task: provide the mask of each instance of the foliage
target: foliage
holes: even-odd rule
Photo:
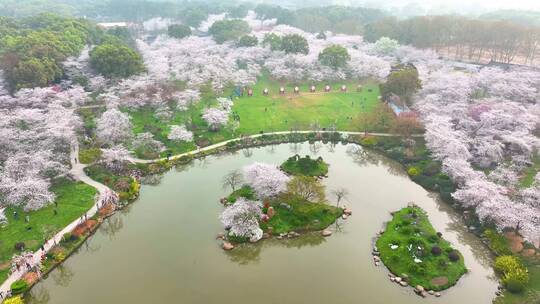
[[[256,192],[258,199],[264,199],[275,196],[286,190],[286,186],[290,179],[274,165],[256,162],[243,168],[245,182]]]
[[[249,186],[245,185],[240,188],[236,190],[233,191],[227,198],[227,202],[230,203],[235,203],[237,199],[241,197],[246,199],[249,200],[254,200],[256,199],[256,195],[252,188]]]
[[[250,47],[255,46],[258,44],[258,40],[256,36],[249,35],[245,35],[239,38],[237,45],[241,47]]]
[[[240,185],[243,181],[243,177],[241,172],[238,170],[234,170],[224,176],[223,181],[223,188],[231,188],[234,194],[235,190],[236,192],[236,187]],[[243,195],[241,195],[243,197],[248,198],[250,198]]]
[[[410,174],[408,175],[414,177],[420,175],[421,173],[420,169],[416,167],[412,166],[407,169],[407,173]]]
[[[282,38],[276,34],[274,33],[268,33],[266,34],[265,34],[262,42],[263,46],[269,46],[272,51],[276,51],[281,49]]]
[[[287,194],[283,194],[275,199],[271,200],[270,205],[275,209],[275,215],[267,222],[261,223],[261,227],[264,231],[268,231],[268,227],[272,227],[272,233],[276,235],[293,231],[297,232],[316,231],[324,229],[333,223],[342,215],[343,211],[341,208],[331,206],[325,203],[312,203],[304,200],[297,196],[291,196]]]
[[[225,208],[220,217],[221,220],[224,227],[229,230],[229,234],[238,237],[245,237],[250,239],[250,241],[257,241],[262,238],[263,233],[259,226],[259,219],[262,214],[262,206],[260,202],[247,200],[244,198],[240,197],[231,205]]]
[[[5,300],[4,301],[3,303],[6,304],[24,304],[24,302],[21,296],[15,296],[17,297],[12,297]]]
[[[495,254],[503,256],[511,254],[511,250],[508,241],[505,236],[492,229],[486,229],[482,235],[488,239],[488,245],[489,247]]]
[[[24,293],[28,288],[28,285],[26,281],[22,280],[18,280],[14,282],[13,282],[10,287],[13,295],[16,295]]]
[[[427,289],[440,290],[447,288],[455,284],[466,271],[463,259],[460,253],[452,248],[449,242],[436,236],[436,232],[431,225],[425,212],[417,207],[408,207],[395,212],[391,221],[387,223],[385,231],[379,238],[376,243],[381,255],[381,259],[391,272],[399,276],[408,275],[408,283],[412,286],[420,285]],[[431,283],[432,278],[443,276],[449,278],[446,285],[438,286]],[[430,249],[436,246],[445,254],[433,254]],[[397,260],[391,256],[398,256]]]
[[[223,20],[217,21],[209,28],[209,32],[213,37],[216,42],[220,44],[231,40],[235,40],[239,39],[243,35],[249,33],[250,31],[249,25],[243,20],[235,19],[230,20]]]
[[[323,65],[328,66],[334,69],[342,68],[346,66],[348,61],[350,61],[351,58],[346,48],[335,44],[328,46],[319,53],[318,58],[319,62]]]
[[[523,264],[517,257],[508,255],[496,257],[494,269],[501,275],[502,281],[505,286],[510,292],[517,293],[522,292],[526,287],[529,281],[529,276],[528,272],[526,268]]]
[[[306,39],[302,36],[298,34],[289,34],[281,37],[281,50],[288,54],[309,54],[309,45]]]
[[[79,161],[84,164],[89,164],[94,162],[100,159],[102,153],[101,149],[93,147],[85,149],[84,148],[79,150]]]
[[[137,52],[125,45],[118,43],[106,43],[95,47],[90,53],[90,63],[95,70],[107,77],[120,77],[118,78],[128,77],[144,71],[144,65],[141,57]]]
[[[182,24],[172,24],[168,26],[168,35],[175,38],[180,39],[191,35],[192,34],[191,29],[190,27]]]
[[[310,176],[306,176],[300,175],[292,178],[287,185],[287,189],[288,193],[294,196],[299,196],[304,200],[310,202],[321,202],[325,200],[325,187],[315,178]]]
[[[399,45],[398,41],[387,37],[380,37],[375,43],[374,48],[377,52],[381,54],[388,55],[393,53],[398,49]]]
[[[412,66],[407,66],[403,67],[400,67],[389,75],[385,84],[381,85],[381,92],[384,96],[388,96],[393,93],[399,96],[405,100],[410,105],[412,101],[412,97],[415,92],[421,88],[421,83],[418,72],[416,68]]]
[[[299,157],[298,154],[287,159],[280,167],[284,171],[289,174],[294,175],[317,176],[325,176],[328,172],[328,164],[323,161],[322,158],[312,159],[307,155],[304,157]]]

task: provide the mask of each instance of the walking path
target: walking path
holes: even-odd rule
[[[72,168],[69,173],[73,178],[96,188],[99,194],[95,204],[86,213],[86,217],[89,218],[93,216],[98,212],[100,203],[107,199],[113,191],[110,188],[88,177],[84,171],[86,164],[82,164],[78,161],[79,149],[79,142],[74,142],[71,149],[70,158]],[[81,219],[77,219],[65,227],[43,245],[44,250],[40,249],[34,252],[30,264],[33,267],[39,264],[42,255],[46,253],[59,243],[64,235],[73,231],[81,223]],[[4,296],[10,291],[12,283],[20,279],[27,273],[27,269],[23,266],[19,270],[12,273],[0,286],[0,294]],[[243,139],[243,138],[235,138],[189,152],[173,155],[167,159],[175,159],[189,155],[195,155],[201,152],[206,151],[225,146],[227,143]],[[243,137],[246,138],[257,138],[266,135],[280,135],[297,133],[301,134],[312,133],[316,131],[282,131],[254,135]],[[399,136],[399,135],[387,133],[380,133],[336,131],[343,135],[366,135],[386,137]],[[161,158],[150,160],[145,160],[131,157],[127,160],[136,163],[150,163],[165,160],[168,158]],[[319,133],[334,133],[334,131],[319,131]],[[416,134],[412,137],[421,137],[421,134]],[[4,299],[0,298],[0,304]]]
[[[141,159],[133,157],[129,157],[127,160],[134,163],[152,163],[160,161],[169,160],[174,160],[180,158],[184,156],[191,156],[206,151],[225,146],[230,142],[237,141],[243,139],[243,138],[234,138],[195,150],[179,154],[173,155],[173,156],[154,159]],[[401,136],[397,134],[385,133],[358,132],[348,131],[318,131],[318,133],[338,133],[344,135],[364,135],[368,136],[389,137]],[[257,138],[268,135],[284,135],[297,133],[299,134],[316,133],[317,131],[308,130],[310,131],[282,131],[259,134],[251,135],[244,137],[245,138]],[[423,134],[413,134],[412,137],[423,137]]]
[[[84,169],[85,165],[78,162],[78,157],[79,147],[78,142],[72,144],[71,154],[70,154],[72,170],[68,173],[75,179],[90,185],[96,188],[99,194],[98,199],[96,199],[96,203],[86,213],[86,217],[90,218],[96,214],[98,210],[98,206],[107,196],[111,191],[108,187],[91,179],[85,174]],[[47,252],[57,244],[60,242],[65,233],[69,233],[75,229],[81,223],[81,219],[78,218],[65,227],[43,245],[43,250],[40,249],[33,253],[32,260],[28,262],[32,267],[39,265],[42,255]],[[8,292],[10,291],[12,283],[22,278],[27,272],[26,266],[22,266],[19,270],[12,273],[0,286],[0,293],[5,297]],[[3,298],[0,298],[0,303],[2,302]]]

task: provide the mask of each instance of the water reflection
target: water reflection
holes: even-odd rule
[[[151,174],[153,175],[143,176],[141,179],[141,184],[146,185],[154,185],[152,186],[158,185],[161,181],[163,177],[163,174]]]
[[[99,231],[104,234],[108,236],[110,240],[113,240],[118,232],[124,227],[122,217],[118,216],[113,216],[106,219],[105,219],[101,226],[99,227]]]
[[[322,244],[327,241],[321,234],[317,232],[307,233],[295,238],[286,238],[280,240],[276,238],[267,239],[253,244],[249,243],[237,245],[233,251],[224,251],[231,261],[241,265],[256,264],[260,262],[260,255],[262,251],[270,248],[271,247],[277,247],[294,248],[299,249],[303,247],[314,247]],[[341,230],[337,220],[335,226],[337,231],[341,231]]]
[[[65,264],[65,263],[58,266],[55,271],[51,273],[51,276],[56,284],[63,287],[68,287],[71,281],[75,274],[74,271]]]
[[[30,304],[47,304],[49,303],[51,298],[48,290],[44,287],[40,285],[38,285],[32,289],[32,293],[30,298],[30,296],[25,297],[25,303]]]
[[[289,144],[289,150],[294,154],[299,154],[299,153],[302,149],[303,144],[295,142]]]

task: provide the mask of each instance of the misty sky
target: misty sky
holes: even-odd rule
[[[335,0],[335,4],[368,4],[369,6],[382,7],[389,9],[393,7],[402,7],[409,4],[418,4],[418,6],[428,10],[464,10],[472,12],[480,12],[488,10],[503,9],[512,9],[533,10],[540,11],[540,0]]]

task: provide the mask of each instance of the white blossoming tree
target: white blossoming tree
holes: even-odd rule
[[[247,184],[253,188],[259,198],[263,199],[274,196],[286,190],[286,186],[289,181],[289,177],[280,170],[274,165],[256,162],[243,168],[244,176]]]
[[[170,140],[177,141],[182,141],[189,142],[193,141],[193,134],[192,132],[187,130],[185,126],[186,125],[171,125],[170,127],[170,131],[168,135],[168,139]]]
[[[247,238],[252,242],[256,242],[262,238],[263,232],[259,225],[259,220],[262,214],[262,204],[257,201],[251,201],[240,197],[235,203],[225,208],[220,217],[220,219],[224,227],[229,230],[229,234],[233,236]]]
[[[133,136],[132,129],[132,125],[128,116],[128,115],[116,109],[110,109],[104,112],[97,122],[97,137],[103,142],[110,145],[120,144],[128,142]]]
[[[207,123],[211,131],[218,131],[220,127],[221,127],[227,124],[229,117],[229,111],[213,108],[207,108],[204,112],[202,117]]]

